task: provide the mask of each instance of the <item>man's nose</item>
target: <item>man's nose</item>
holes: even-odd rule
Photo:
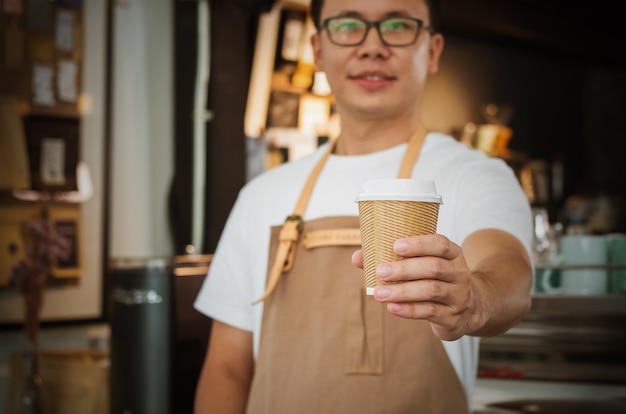
[[[384,44],[379,34],[378,28],[375,26],[370,26],[365,34],[365,38],[363,42],[359,47],[359,55],[362,57],[376,56],[377,57],[384,57],[388,54],[389,50],[388,46]]]

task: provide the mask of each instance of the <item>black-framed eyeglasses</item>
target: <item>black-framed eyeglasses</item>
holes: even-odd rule
[[[434,32],[431,26],[426,26],[422,20],[415,18],[401,16],[389,17],[376,21],[370,21],[354,16],[336,16],[324,19],[321,26],[327,30],[331,42],[337,45],[344,46],[356,46],[362,44],[366,38],[370,28],[376,27],[380,40],[387,46],[392,46],[399,47],[411,45],[415,43],[422,28],[432,34]]]

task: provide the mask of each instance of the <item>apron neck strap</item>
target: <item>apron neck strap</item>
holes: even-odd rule
[[[413,169],[418,158],[426,135],[426,130],[422,124],[420,124],[409,140],[408,145],[403,158],[398,174],[397,178],[411,178]]]
[[[315,184],[325,164],[329,157],[335,149],[337,140],[333,140],[329,145],[327,150],[321,157],[310,174],[302,190],[299,198],[293,212],[293,216],[303,217]]]
[[[425,138],[426,132],[424,127],[421,123],[410,138],[399,170],[397,178],[410,178],[415,164],[418,158]],[[316,182],[327,160],[334,150],[337,140],[331,142],[327,150],[319,160],[310,174],[304,186],[295,208],[293,212],[293,216],[303,217],[305,211],[312,192]]]

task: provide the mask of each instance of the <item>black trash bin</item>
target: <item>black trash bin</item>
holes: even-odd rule
[[[168,414],[172,411],[170,406],[172,333],[172,293],[173,277],[171,269],[171,260],[167,258],[117,258],[110,261],[109,266],[111,282],[110,301],[111,346],[110,397],[111,414]]]

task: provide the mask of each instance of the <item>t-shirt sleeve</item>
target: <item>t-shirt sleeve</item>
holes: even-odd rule
[[[525,247],[529,255],[531,254],[532,228],[532,219],[530,205],[512,169],[503,161],[499,159],[491,159],[486,162],[482,160],[468,163],[460,177],[457,189],[462,195],[459,199],[464,201],[455,206],[455,220],[454,229],[457,239],[462,241],[473,232],[483,229],[494,228],[508,232],[517,238]]]
[[[246,203],[240,194],[228,218],[221,236],[212,261],[209,272],[194,303],[194,307],[200,312],[212,318],[244,330],[252,331],[253,325],[252,303],[254,299],[248,266],[248,260],[243,260],[246,249],[246,236],[245,232],[246,220]]]

